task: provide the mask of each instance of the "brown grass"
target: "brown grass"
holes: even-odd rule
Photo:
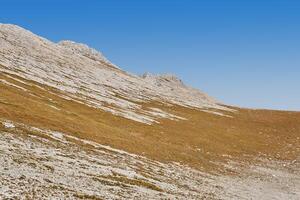
[[[82,104],[66,100],[58,96],[60,92],[52,88],[40,85],[48,91],[33,86],[38,84],[31,81],[27,81],[15,76],[14,77],[33,85],[28,86],[7,77],[1,72],[0,78],[27,89],[26,92],[0,82],[0,118],[22,123],[41,128],[64,132],[82,138],[95,141],[104,144],[165,162],[172,161],[178,162],[202,169],[209,170],[223,170],[217,162],[224,162],[228,160],[251,162],[258,157],[282,160],[295,160],[300,153],[300,112],[273,111],[267,110],[254,110],[234,108],[239,111],[235,113],[229,113],[233,118],[222,117],[197,110],[174,105],[167,106],[159,102],[143,103],[143,108],[156,107],[169,112],[188,119],[180,121],[174,121],[166,119],[160,120],[160,124],[156,124],[151,126],[139,123],[116,116],[98,109],[92,108]],[[56,110],[48,105],[55,106],[62,110]]]

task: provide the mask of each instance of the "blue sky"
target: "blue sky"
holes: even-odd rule
[[[300,1],[284,0],[197,0],[97,0],[82,1],[70,0],[18,0],[2,0],[0,6],[0,22],[17,24],[53,41],[68,39],[87,44],[103,52],[111,61],[120,66],[124,70],[140,74],[147,71],[154,73],[173,73],[182,78],[186,83],[202,90],[225,103],[245,107],[300,110]]]

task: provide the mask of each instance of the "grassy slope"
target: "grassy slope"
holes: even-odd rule
[[[131,121],[73,101],[66,100],[58,96],[60,92],[55,89],[39,85],[45,89],[34,86],[39,84],[14,77],[33,85],[29,86],[8,77],[1,73],[0,78],[27,89],[29,91],[25,91],[0,83],[0,118],[23,123],[37,127],[60,131],[131,152],[144,155],[159,160],[180,162],[198,168],[209,170],[215,169],[223,170],[217,163],[229,160],[249,162],[253,162],[256,157],[291,161],[296,159],[300,154],[300,113],[279,111],[239,109],[235,114],[229,113],[233,118],[223,117],[180,106],[167,106],[157,102],[150,102],[143,105],[145,107],[155,106],[161,109],[188,119],[180,121],[162,120],[157,124],[151,126]],[[49,105],[54,106],[62,110],[57,110]]]

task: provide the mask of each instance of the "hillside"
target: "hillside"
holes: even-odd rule
[[[56,197],[71,199],[126,199],[130,198],[143,199],[267,199],[297,199],[300,195],[300,113],[296,112],[246,109],[224,105],[201,91],[187,86],[179,79],[171,75],[155,75],[147,74],[140,76],[127,73],[104,57],[101,53],[85,45],[69,41],[54,43],[15,25],[0,24],[0,173],[0,183],[3,187],[0,191],[0,198],[19,197],[41,199]]]

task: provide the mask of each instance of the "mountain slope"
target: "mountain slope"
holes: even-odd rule
[[[0,122],[1,141],[6,141],[1,144],[1,164],[3,173],[0,182],[13,189],[2,190],[4,197],[10,191],[14,194],[22,186],[12,186],[19,166],[23,169],[25,178],[20,175],[19,184],[28,184],[31,180],[41,188],[47,187],[44,196],[52,196],[57,194],[57,187],[64,187],[63,191],[75,198],[83,197],[100,198],[133,197],[127,194],[137,194],[136,198],[180,198],[185,199],[214,198],[229,199],[274,197],[279,196],[294,199],[300,194],[297,184],[299,184],[300,126],[300,112],[292,112],[244,109],[222,105],[202,92],[184,85],[178,78],[169,75],[157,76],[146,74],[141,77],[126,73],[110,62],[100,53],[84,45],[66,41],[56,44],[14,25],[0,24]],[[62,176],[75,182],[79,179],[72,171],[68,174],[63,173],[65,168],[70,168],[70,164],[62,162],[61,155],[70,157],[69,162],[79,163],[78,159],[86,160],[92,168],[82,168],[83,162],[77,166],[86,181],[78,188],[71,184],[53,179],[48,182],[50,175],[43,167],[50,166]],[[40,147],[49,159],[46,163],[38,161],[44,157],[35,153]],[[107,163],[104,170],[99,163],[91,164],[90,156],[94,159],[101,159],[101,163]],[[22,189],[32,198],[33,193],[31,187]],[[31,158],[33,167],[23,160]],[[34,178],[28,176],[34,170]],[[125,170],[120,174],[116,173],[120,169]],[[93,181],[93,187],[87,183]],[[127,175],[135,172],[135,176]],[[16,148],[10,148],[9,143]],[[10,171],[3,168],[12,168]],[[92,175],[86,176],[89,171]],[[265,196],[269,192],[271,196]],[[118,158],[116,163],[114,157]]]
[[[204,108],[216,108],[224,110],[229,110],[219,105],[211,98],[199,91],[188,87],[179,82],[174,82],[171,77],[166,76],[162,77],[148,76],[144,78],[128,74],[118,69],[99,53],[92,49],[82,44],[66,41],[56,44],[35,35],[28,31],[16,26],[2,24],[0,27],[1,46],[3,54],[0,61],[2,67],[1,71],[12,73],[21,77],[47,85],[66,92],[71,96],[91,106],[105,110],[124,117],[149,124],[155,122],[155,118],[159,115],[152,110],[144,111],[136,102],[155,101],[162,101],[191,107]]]

